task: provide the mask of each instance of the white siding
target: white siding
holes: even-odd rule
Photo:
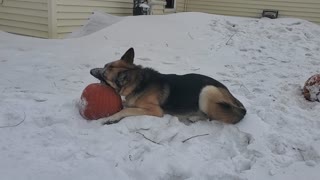
[[[0,30],[25,35],[46,38],[62,38],[71,32],[85,24],[92,12],[99,10],[111,14],[121,16],[128,16],[132,15],[133,1],[131,0],[0,0]],[[153,8],[152,14],[164,14],[163,8],[164,10],[163,2],[159,0],[155,2]]]
[[[163,15],[164,13],[164,4],[156,4],[152,6],[152,10],[151,15]]]
[[[92,12],[98,10],[115,15],[124,16],[132,15],[133,0],[0,0],[0,29],[9,32],[25,35],[46,38],[63,38],[67,34],[85,24]],[[166,14],[172,12],[181,12],[188,11],[237,16],[256,17],[260,17],[263,9],[274,9],[279,10],[279,17],[295,17],[305,19],[320,24],[320,0],[176,0],[176,11],[164,11],[163,0],[152,0],[157,3],[153,7],[152,14]]]
[[[177,12],[184,12],[185,11],[185,7],[187,3],[186,4],[187,0],[175,0],[177,1],[176,4],[176,8]]]
[[[161,15],[165,14],[164,10],[165,6],[166,3],[164,1],[158,0],[151,1],[149,0],[151,7],[150,14],[153,15]]]
[[[320,0],[178,0],[179,4],[179,7],[185,5],[185,2],[187,2],[186,7],[186,11],[199,12],[203,12],[215,14],[230,15],[234,16],[257,17],[261,17],[262,9],[272,9],[279,10],[279,17],[294,17],[308,20],[316,23],[320,23]]]
[[[44,38],[48,38],[48,23],[47,4],[47,0],[2,0],[2,4],[0,4],[0,30],[1,30],[13,33],[26,35],[40,37]]]
[[[56,0],[57,22],[57,37],[62,38],[69,33],[76,29],[85,24],[92,12],[97,10],[105,12],[111,14],[121,16],[127,16],[132,15],[133,1],[131,0]]]

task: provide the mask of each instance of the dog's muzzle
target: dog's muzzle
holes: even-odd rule
[[[105,82],[103,75],[104,73],[104,68],[95,68],[90,70],[90,74],[101,81]]]

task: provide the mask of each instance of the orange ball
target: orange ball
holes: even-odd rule
[[[122,101],[120,95],[116,93],[114,89],[112,87],[98,83],[94,83],[89,85],[83,90],[81,97],[80,105],[79,107],[79,111],[82,116],[83,117],[88,120],[94,120],[110,116],[118,112],[122,109]]]
[[[305,82],[305,84],[303,88],[303,94],[306,99],[310,101],[320,101],[320,74],[316,74],[312,76]]]

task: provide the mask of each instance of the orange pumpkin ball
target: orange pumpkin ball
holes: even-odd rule
[[[320,74],[316,74],[312,76],[305,82],[305,84],[303,88],[303,94],[306,99],[310,101],[320,101]]]
[[[98,83],[94,83],[89,85],[84,89],[82,93],[79,107],[79,111],[82,116],[83,117],[88,120],[94,120],[110,116],[118,112],[122,109],[122,101],[120,95],[116,93],[114,89],[112,87]]]

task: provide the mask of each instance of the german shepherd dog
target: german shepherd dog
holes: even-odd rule
[[[127,107],[115,114],[106,118],[101,119],[102,124],[110,124],[118,122],[123,118],[131,116],[147,115],[161,117],[166,113],[178,113],[176,114],[195,112],[199,112],[211,120],[216,120],[228,123],[234,124],[240,121],[246,115],[246,110],[242,103],[233,96],[227,88],[221,83],[207,76],[196,74],[177,75],[175,74],[162,74],[150,68],[145,68],[139,65],[134,65],[134,49],[130,48],[119,60],[108,63],[102,68],[95,68],[90,71],[91,74],[102,82],[114,88],[120,95],[125,97],[124,107]]]

